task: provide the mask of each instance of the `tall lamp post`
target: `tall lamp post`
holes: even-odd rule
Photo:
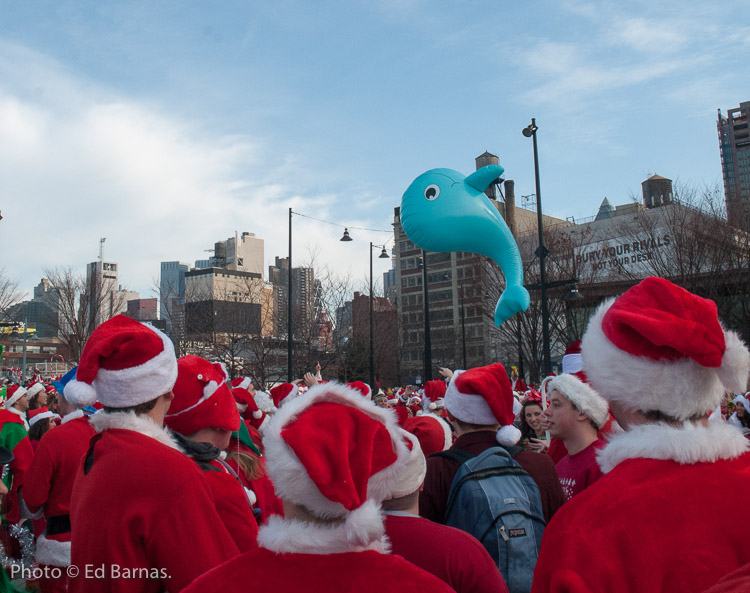
[[[292,214],[301,215],[289,208],[289,212],[288,263],[288,277],[287,308],[287,348],[288,352],[287,381],[291,383],[293,379],[293,324],[292,313],[293,309],[292,304],[293,300],[292,295],[292,288],[293,284],[292,277]],[[352,240],[346,227],[344,233],[340,241],[346,242]]]
[[[378,259],[388,259],[389,257],[384,244],[382,245],[375,245],[370,241],[370,263],[369,292],[369,384],[372,391],[375,392],[375,376],[374,353],[374,306],[373,283],[373,247],[383,248]]]
[[[540,284],[542,311],[543,353],[543,374],[547,377],[551,372],[550,334],[549,325],[549,313],[547,297],[547,290],[545,260],[547,251],[544,245],[543,230],[543,223],[538,156],[537,139],[537,132],[538,128],[533,117],[530,124],[521,131],[525,137],[531,137],[533,141],[533,148],[535,175],[537,216],[539,245],[536,254],[539,258],[540,264]]]
[[[429,314],[429,304],[427,274],[427,254],[423,248],[422,253],[423,290],[424,294],[423,298],[424,304],[424,372],[423,385],[430,379],[432,365],[432,353],[430,327]]]

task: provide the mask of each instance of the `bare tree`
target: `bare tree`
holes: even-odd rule
[[[9,312],[12,307],[20,302],[23,296],[16,281],[12,280],[4,268],[0,268],[0,321],[10,321]]]
[[[620,243],[630,247],[630,254],[615,253],[612,259],[622,263],[617,267],[621,276],[633,282],[648,275],[664,277],[693,292],[716,302],[720,317],[729,326],[740,331],[747,341],[750,335],[750,235],[728,224],[722,193],[718,187],[698,189],[685,185],[676,187],[673,202],[653,209],[641,210],[632,217],[624,217],[617,227]]]

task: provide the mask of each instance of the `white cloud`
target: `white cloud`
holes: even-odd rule
[[[0,44],[0,157],[0,192],[4,219],[0,224],[0,249],[6,256],[8,270],[28,291],[41,277],[46,266],[67,265],[82,267],[97,256],[100,237],[106,237],[105,259],[120,262],[121,282],[148,297],[152,279],[159,275],[159,261],[176,260],[191,261],[208,257],[204,250],[237,232],[249,231],[266,240],[266,261],[287,253],[287,207],[324,219],[332,219],[370,228],[351,204],[341,209],[342,196],[330,192],[312,193],[297,185],[297,179],[311,179],[323,174],[306,170],[298,155],[275,156],[274,148],[244,133],[226,137],[213,134],[198,122],[185,122],[164,109],[98,86],[65,70],[60,64],[21,48]],[[321,244],[321,259],[341,269],[367,267],[366,243],[342,250],[339,229],[301,219],[295,221],[295,261],[299,263],[309,244]],[[39,81],[44,81],[44,92],[36,92]]]

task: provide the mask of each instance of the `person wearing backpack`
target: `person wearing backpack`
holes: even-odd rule
[[[513,446],[520,440],[520,431],[513,426],[513,394],[509,378],[501,363],[455,373],[447,390],[445,400],[448,419],[456,431],[457,438],[450,450],[428,457],[424,488],[419,499],[420,515],[434,521],[463,529],[479,539],[497,563],[511,592],[528,591],[544,526],[565,501],[563,492],[551,458]]]

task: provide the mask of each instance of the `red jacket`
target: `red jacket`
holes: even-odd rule
[[[391,552],[441,579],[458,593],[507,593],[508,589],[496,564],[482,544],[472,536],[458,529],[438,524],[412,514],[386,511],[385,528],[391,543]]]
[[[326,593],[345,592],[368,593],[451,593],[452,589],[434,576],[411,564],[398,556],[382,554],[372,550],[329,554],[275,553],[262,547],[241,555],[207,573],[193,583],[182,593],[244,593],[249,591],[281,593]]]
[[[428,457],[427,462],[427,470],[423,490],[420,494],[419,503],[420,515],[437,523],[443,523],[445,512],[445,506],[450,488],[459,466],[455,461],[441,457]],[[551,458],[546,455],[530,451],[520,451],[514,459],[528,472],[539,488],[545,520],[548,522],[565,501],[563,492]],[[458,437],[451,448],[465,451],[477,455],[489,448],[498,446],[495,436],[497,432],[489,430],[468,433]]]
[[[686,429],[654,425],[632,429],[614,437],[597,458],[605,475],[590,487],[567,502],[546,529],[535,571],[532,593],[588,593],[594,591],[613,593],[652,593],[703,592],[727,574],[750,562],[749,521],[744,513],[727,512],[727,496],[750,492],[750,455],[747,442],[738,431],[719,423],[705,428]]]
[[[156,593],[166,589],[177,592],[203,573],[238,554],[238,550],[216,511],[205,477],[195,463],[176,448],[176,443],[166,431],[148,418],[130,413],[99,414],[92,416],[91,423],[102,432],[94,437],[79,469],[71,497],[72,564],[80,568],[79,577],[71,580],[70,593],[126,592]]]

